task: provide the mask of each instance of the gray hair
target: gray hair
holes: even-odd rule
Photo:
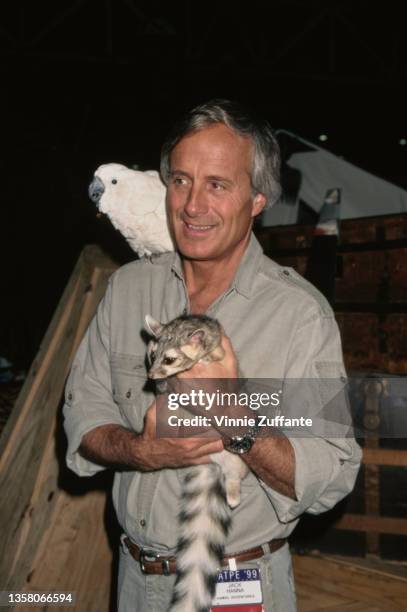
[[[266,120],[253,117],[238,103],[221,99],[214,99],[191,110],[176,124],[164,143],[161,152],[160,172],[163,182],[167,184],[170,174],[170,155],[173,149],[182,138],[191,132],[200,130],[212,124],[221,123],[225,125],[236,133],[244,137],[250,137],[253,143],[254,151],[251,174],[251,183],[254,194],[261,193],[266,197],[266,208],[272,206],[279,198],[281,194],[280,175],[280,149],[277,141],[273,134],[271,127]]]

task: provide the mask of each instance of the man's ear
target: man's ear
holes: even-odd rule
[[[261,213],[265,206],[267,201],[267,198],[261,193],[257,193],[253,200],[252,209],[252,217],[255,217]]]

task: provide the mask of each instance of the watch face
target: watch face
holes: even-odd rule
[[[248,435],[242,436],[236,436],[232,438],[226,448],[228,451],[239,454],[243,454],[249,451],[253,445],[254,441],[253,438]]]

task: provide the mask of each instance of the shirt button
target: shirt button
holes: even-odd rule
[[[283,273],[287,276],[291,275],[290,274],[288,270],[283,270]]]
[[[126,394],[126,397],[129,398],[131,397],[131,390],[128,390]]]
[[[143,519],[142,518],[139,522],[141,527],[145,527],[146,523],[147,522]]]
[[[68,395],[68,400],[71,401],[73,396],[72,395],[71,391]]]

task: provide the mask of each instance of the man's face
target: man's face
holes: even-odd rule
[[[252,141],[248,138],[241,137],[222,124],[214,124],[201,130],[188,134],[173,149],[170,159],[170,173],[167,192],[167,212],[170,226],[179,250],[184,257],[197,260],[216,260],[239,252],[243,253],[249,238],[253,217],[261,211],[265,203],[265,198],[262,194],[252,195],[250,176],[252,161]]]

